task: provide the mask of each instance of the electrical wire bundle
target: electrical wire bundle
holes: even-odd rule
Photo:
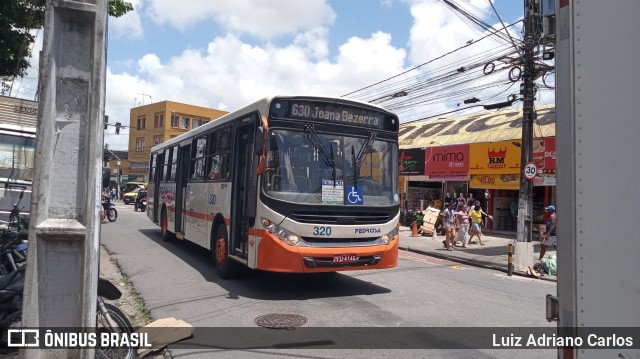
[[[419,121],[458,112],[469,113],[477,111],[479,106],[487,110],[503,108],[513,105],[519,98],[520,86],[513,86],[521,80],[522,68],[522,59],[519,51],[523,42],[507,34],[505,30],[520,24],[521,20],[497,29],[481,19],[501,21],[499,16],[465,2],[463,6],[453,0],[440,0],[468,25],[483,36],[447,53],[392,77],[344,95],[355,99],[380,105],[397,114],[406,122]],[[496,41],[496,46],[460,60],[434,67],[437,63],[463,49],[471,47],[488,38]],[[538,77],[542,80],[544,90],[554,89],[550,84],[553,67],[540,62]],[[491,100],[500,101],[496,103],[487,103]]]

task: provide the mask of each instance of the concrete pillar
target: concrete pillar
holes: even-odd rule
[[[30,245],[25,283],[23,313],[23,327],[94,327],[95,322],[99,252],[100,224],[99,217],[103,135],[107,22],[107,0],[47,0],[39,85],[40,94],[33,192],[31,203],[31,230],[29,234]],[[93,349],[60,349],[51,351],[30,349],[23,352],[25,358],[89,358],[93,356]]]

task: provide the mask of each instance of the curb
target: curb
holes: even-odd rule
[[[403,246],[399,245],[398,247],[399,249],[421,254],[441,259],[449,260],[450,261],[465,264],[476,267],[484,268],[508,273],[507,269],[492,263],[482,261],[465,259],[457,257],[454,257],[438,253],[423,250],[414,248],[407,246]],[[514,270],[512,274],[528,278],[535,278],[526,273]],[[557,283],[557,279],[553,279],[547,276],[541,276],[540,278],[536,278],[537,279],[548,281],[552,282]]]

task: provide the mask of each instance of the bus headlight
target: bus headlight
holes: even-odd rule
[[[382,236],[381,238],[384,244],[388,244],[398,233],[398,227],[394,227],[394,229],[390,232]]]
[[[298,244],[300,240],[299,236],[283,228],[268,220],[263,218],[262,223],[266,228],[269,232],[281,240],[290,245],[294,246]]]

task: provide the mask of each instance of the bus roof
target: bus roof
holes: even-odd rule
[[[262,98],[244,107],[224,115],[201,126],[155,146],[151,148],[151,153],[176,144],[204,133],[211,129],[228,123],[235,119],[244,115],[252,113],[256,111],[264,113],[269,109],[265,108],[274,100],[278,98],[303,98],[321,100],[347,102],[360,105],[365,107],[369,107],[387,113],[391,112],[377,105],[353,99],[336,97],[309,95],[299,95],[290,96],[280,95]]]

